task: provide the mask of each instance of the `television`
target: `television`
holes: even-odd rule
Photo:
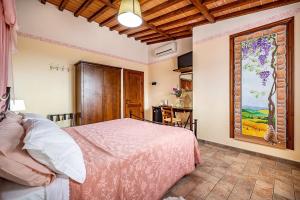
[[[192,67],[193,62],[192,59],[192,52],[193,51],[189,52],[178,57],[178,69],[188,67]]]

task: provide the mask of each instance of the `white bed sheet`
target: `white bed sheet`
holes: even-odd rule
[[[65,176],[58,175],[56,179],[49,185],[45,187],[29,187],[21,185],[2,179],[0,179],[0,200],[69,200],[69,179]]]

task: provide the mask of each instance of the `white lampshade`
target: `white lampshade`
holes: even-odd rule
[[[123,25],[127,27],[137,27],[141,25],[142,23],[142,18],[140,5],[138,0],[122,0],[121,3],[118,15],[118,21]]]
[[[10,103],[10,110],[12,111],[16,111],[16,112],[20,111],[24,111],[26,108],[25,109],[25,104],[24,100],[11,100]]]

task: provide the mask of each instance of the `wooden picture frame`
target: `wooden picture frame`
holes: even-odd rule
[[[236,139],[249,142],[286,149],[294,150],[294,77],[293,73],[294,67],[294,17],[285,19],[249,30],[238,33],[230,36],[230,138]],[[273,40],[276,47],[272,54],[272,62],[276,68],[275,67],[272,76],[275,87],[274,95],[277,90],[279,77],[278,75],[280,70],[276,67],[280,65],[279,59],[284,58],[284,71],[285,69],[283,88],[285,96],[284,103],[284,114],[285,124],[284,122],[285,130],[285,145],[278,145],[265,139],[265,143],[257,136],[253,136],[243,135],[244,129],[244,117],[242,101],[242,89],[244,84],[242,80],[246,73],[242,74],[244,68],[243,61],[245,52],[243,48],[249,44],[248,41],[254,41],[271,35],[276,36]],[[274,98],[276,98],[276,110],[274,107],[273,112],[269,112],[268,113],[268,132],[270,132],[270,121],[274,123],[274,127],[277,127],[280,115],[278,113],[277,107],[279,104],[277,101],[278,96],[277,92]],[[279,36],[282,36],[284,44],[280,47],[279,43]],[[274,128],[276,137],[277,137],[280,131]],[[284,56],[279,54],[278,48],[280,48],[280,52],[284,51]],[[274,112],[276,111],[276,117],[274,119]],[[276,62],[273,62],[275,57],[276,53]],[[284,36],[281,31],[284,30]],[[273,117],[269,113],[273,113]],[[270,103],[269,105],[269,111],[270,111]]]

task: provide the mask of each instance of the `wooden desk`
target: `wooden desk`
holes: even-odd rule
[[[177,111],[178,114],[180,112],[185,113],[189,113],[188,119],[187,120],[184,124],[184,128],[186,128],[187,124],[190,123],[190,130],[193,130],[193,118],[192,114],[193,110],[191,107],[173,107],[174,115],[175,116]],[[152,108],[153,110],[156,109],[160,109],[160,106],[153,106]]]

